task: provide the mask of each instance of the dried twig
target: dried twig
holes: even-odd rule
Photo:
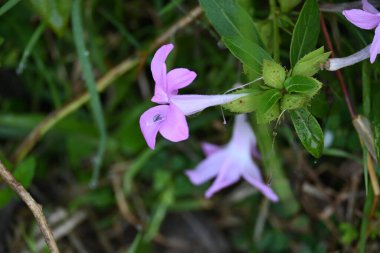
[[[58,248],[56,242],[44,216],[41,205],[38,204],[29,193],[13,176],[5,167],[0,160],[0,174],[3,179],[12,189],[23,201],[29,208],[33,214],[37,222],[44,237],[46,243],[52,253],[60,253]]]
[[[58,240],[68,235],[82,222],[87,218],[87,213],[84,211],[80,210],[75,213],[71,216],[62,224],[53,229],[52,234],[53,232],[54,237]],[[43,246],[42,241],[38,241],[36,244],[36,248],[39,250],[43,250]]]
[[[119,173],[121,170],[120,164],[115,164],[111,171],[111,180],[114,192],[115,192],[116,201],[120,212],[124,219],[134,226],[138,229],[141,228],[141,223],[137,217],[132,213],[126,200],[125,197],[122,187],[122,178]]]

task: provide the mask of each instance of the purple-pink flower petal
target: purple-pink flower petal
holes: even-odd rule
[[[255,187],[261,192],[269,199],[273,201],[278,201],[278,197],[277,196],[270,187],[266,185],[263,181],[258,167],[255,163],[250,160],[245,166],[242,171],[242,177],[247,181],[253,186]]]
[[[207,158],[200,163],[198,165],[195,169],[189,170],[186,171],[186,174],[189,178],[192,183],[196,185],[200,185],[209,180],[217,175],[220,169],[223,164],[225,157],[225,153],[223,152],[219,152]]]
[[[223,148],[217,145],[205,142],[201,144],[201,149],[202,147],[203,153],[207,156],[209,156],[213,154],[222,149]]]
[[[375,33],[373,41],[370,48],[370,62],[373,63],[376,59],[377,54],[379,54],[380,52],[380,23],[375,30]]]
[[[189,130],[185,115],[174,105],[170,103],[166,116],[166,118],[162,123],[159,129],[159,131],[162,135],[164,137],[169,140],[173,142],[177,142],[185,140],[189,137]]]
[[[373,6],[373,5],[368,2],[368,0],[362,0],[363,10],[364,10],[373,14],[376,14],[380,12]]]
[[[169,54],[172,50],[175,47],[171,44],[166,44],[168,45],[164,45],[157,50],[151,62],[151,71],[154,79],[156,83],[156,85],[163,85],[165,84],[162,79],[163,75],[163,65],[165,68],[165,72],[164,76],[166,76],[166,64],[165,62]],[[167,87],[163,87],[164,91]]]
[[[205,196],[206,198],[210,198],[215,193],[237,182],[240,178],[239,168],[237,168],[238,164],[236,164],[234,160],[229,157],[225,158],[223,166],[221,167],[216,179],[215,180],[212,184],[210,188],[206,191]]]
[[[177,68],[168,72],[166,82],[167,80],[167,94],[172,95],[176,95],[178,94],[178,90],[187,86],[193,82],[197,75],[196,73],[185,68]]]
[[[279,201],[278,197],[269,186],[265,184],[261,181],[249,174],[245,174],[245,172],[243,175],[244,179],[266,196],[269,199],[275,202]]]
[[[164,90],[162,85],[158,85],[156,84],[155,86],[154,95],[151,100],[151,101],[156,103],[163,104],[167,103],[169,99],[167,94],[166,91],[167,90]],[[166,80],[166,76],[164,77]],[[166,75],[166,73],[164,74]]]
[[[369,12],[357,9],[353,9],[351,10],[347,10],[343,11],[343,15],[352,23],[358,27],[364,29],[368,30],[373,29],[379,24],[380,20],[380,16]]]
[[[187,175],[194,185],[201,184],[216,176],[215,180],[211,186],[207,191],[205,195],[208,199],[216,192],[235,183],[242,177],[261,192],[272,201],[278,201],[278,197],[263,181],[258,167],[251,158],[252,146],[256,143],[256,139],[250,125],[247,121],[246,115],[239,115],[235,117],[235,122],[232,137],[230,141],[227,145],[220,147],[207,143],[202,143],[202,148],[208,157],[204,160],[193,170],[186,171]]]
[[[155,149],[156,137],[158,132],[161,126],[167,115],[169,109],[169,105],[160,105],[151,108],[146,111],[141,115],[140,120],[140,127],[144,137],[148,145],[151,149]]]

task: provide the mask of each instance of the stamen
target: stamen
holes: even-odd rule
[[[261,80],[264,78],[262,77],[260,77],[256,79],[245,84],[241,85],[234,85],[237,87],[234,87],[228,90],[223,94],[225,94],[229,92],[231,92],[235,90],[240,89],[251,84]]]
[[[155,122],[163,120],[163,119],[160,114],[156,114],[153,118],[153,122],[155,123]]]
[[[226,125],[227,124],[224,113],[222,106],[220,106],[221,111],[223,119],[223,124]]]

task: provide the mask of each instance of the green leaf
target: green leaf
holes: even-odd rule
[[[322,83],[315,79],[311,77],[301,76],[293,76],[285,80],[284,85],[285,89],[291,94],[295,94],[294,93],[307,96],[311,98],[312,97],[317,94],[321,87],[322,87]]]
[[[311,52],[307,54],[298,61],[291,72],[292,77],[293,76],[297,75],[304,76],[310,76],[310,77],[314,75],[321,69],[321,65],[323,65],[329,57],[330,56],[330,52],[328,52],[324,53],[324,47],[320,47],[320,48]]]
[[[310,154],[316,158],[320,157],[323,150],[324,141],[323,134],[322,130],[318,122],[312,114],[305,108],[299,109],[288,111],[290,112],[290,116],[297,134],[303,145]]]
[[[29,158],[21,162],[17,167],[13,174],[14,174],[14,176],[17,180],[20,183],[26,188],[30,186],[31,183],[34,176],[35,169],[36,165],[36,162],[34,158],[32,157],[33,158]]]
[[[248,71],[252,79],[256,78],[261,76],[263,59],[270,60],[272,59],[268,52],[267,52],[257,44],[253,43],[248,40],[241,38],[229,38],[223,37],[223,41],[227,47],[228,47],[232,54],[240,60]]]
[[[36,165],[35,159],[33,158],[28,158],[20,163],[16,168],[13,174],[16,180],[22,184],[25,188],[29,187],[33,179]],[[8,204],[15,195],[15,194],[8,186],[0,191],[0,208],[1,208]]]
[[[283,87],[283,83],[285,80],[286,76],[286,72],[284,68],[279,64],[273,61],[265,60],[263,62],[263,77],[265,84],[271,87],[278,89],[282,89]]]
[[[254,85],[252,88],[244,89],[238,91],[231,94],[246,93],[250,94],[248,95],[240,98],[229,103],[223,105],[223,107],[235,113],[248,113],[256,110],[258,106],[258,102],[257,97],[261,94],[262,94],[264,90],[258,85]]]
[[[279,1],[281,12],[287,12],[291,10],[301,2],[301,0],[279,0]]]
[[[291,42],[290,53],[290,57],[291,65],[295,66],[296,62],[300,59],[305,55],[313,50],[316,46],[320,30],[319,19],[319,10],[318,5],[316,0],[307,0],[304,5],[301,11],[298,19],[295,26]]]
[[[62,36],[67,25],[70,13],[72,1],[70,0],[29,0],[34,8],[40,16],[44,22],[48,24],[51,29],[59,35]]]
[[[200,4],[206,15],[209,20],[218,32],[222,37],[227,37],[243,39],[247,40],[253,43],[257,43],[262,46],[263,45],[261,41],[260,37],[250,16],[236,1],[232,0],[200,0]]]

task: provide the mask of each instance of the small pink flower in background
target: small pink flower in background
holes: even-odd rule
[[[269,199],[274,202],[278,201],[278,197],[269,186],[264,183],[258,167],[252,159],[253,150],[256,146],[256,138],[249,124],[246,120],[246,114],[236,115],[231,141],[228,144],[222,147],[207,143],[203,144],[202,148],[207,157],[195,169],[186,171],[187,175],[193,184],[198,185],[203,183],[215,177],[217,177],[205,194],[206,198],[210,198],[216,192],[237,182],[241,177],[265,195]]]
[[[354,9],[348,10],[343,11],[343,15],[353,24],[358,27],[362,29],[369,30],[375,29],[375,33],[373,41],[370,48],[370,62],[372,63],[375,61],[376,57],[380,52],[380,14],[378,10],[366,0],[362,0],[363,10],[358,9]]]
[[[173,142],[177,142],[185,140],[189,137],[189,132],[186,116],[199,112],[208,107],[227,103],[246,95],[246,94],[210,95],[178,95],[178,90],[187,86],[196,78],[196,73],[184,68],[176,68],[168,72],[166,68],[166,59],[173,48],[173,44],[167,44],[158,49],[153,58],[151,64],[151,69],[155,85],[154,95],[151,101],[162,105],[153,107],[144,112],[140,118],[140,128],[149,147],[154,150],[157,133],[160,132],[163,137]]]

